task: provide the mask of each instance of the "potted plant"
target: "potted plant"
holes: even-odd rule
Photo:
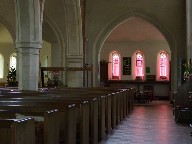
[[[18,82],[16,80],[16,69],[12,67],[11,66],[8,72],[7,78],[8,86],[17,86],[18,84]]]

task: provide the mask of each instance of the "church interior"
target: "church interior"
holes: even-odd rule
[[[191,77],[192,71],[192,65],[191,61],[192,55],[192,4],[190,0],[183,1],[179,0],[160,1],[146,0],[123,0],[119,1],[113,0],[26,0],[0,0],[0,126],[0,141],[5,144],[103,144],[128,143],[132,144],[143,143],[157,144],[161,142],[168,143],[191,143],[192,140],[190,126],[192,122],[192,81]],[[149,133],[153,134],[152,126],[155,130],[154,139],[150,139]],[[147,136],[144,131],[146,127],[149,128]],[[167,125],[162,134],[160,129],[164,128],[164,124]],[[141,133],[137,138],[136,133]],[[121,134],[128,139],[122,138]],[[179,137],[183,141],[178,141]],[[135,127],[141,127],[139,130]],[[151,129],[147,126],[151,125]],[[159,139],[159,135],[163,137]]]

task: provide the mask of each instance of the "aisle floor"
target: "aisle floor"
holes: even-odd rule
[[[102,144],[192,144],[192,138],[190,135],[190,131],[192,131],[189,126],[188,124],[176,124],[172,113],[172,107],[168,101],[155,101],[147,104],[135,105],[133,112],[127,117],[122,121],[120,123],[117,127],[117,128],[113,130],[112,134],[107,136],[104,140],[99,143]]]

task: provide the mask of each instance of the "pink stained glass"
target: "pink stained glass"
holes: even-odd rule
[[[143,75],[142,72],[142,63],[143,57],[141,53],[139,52],[137,53],[136,54],[136,76],[142,76]]]
[[[167,54],[165,52],[161,52],[160,55],[160,77],[163,77],[161,76],[166,77],[167,75],[167,68],[166,70],[167,66]]]
[[[113,59],[112,66],[112,76],[119,77],[119,55],[117,53],[113,53],[112,58]]]

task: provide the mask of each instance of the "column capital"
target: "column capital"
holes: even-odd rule
[[[21,47],[23,48],[18,48],[18,52],[16,53],[21,54],[28,54],[39,55],[40,53],[40,49],[38,48],[32,48],[26,47],[28,48]]]
[[[42,48],[42,41],[28,42],[22,42],[16,41],[15,44],[16,44],[16,48],[38,48],[38,49]]]

